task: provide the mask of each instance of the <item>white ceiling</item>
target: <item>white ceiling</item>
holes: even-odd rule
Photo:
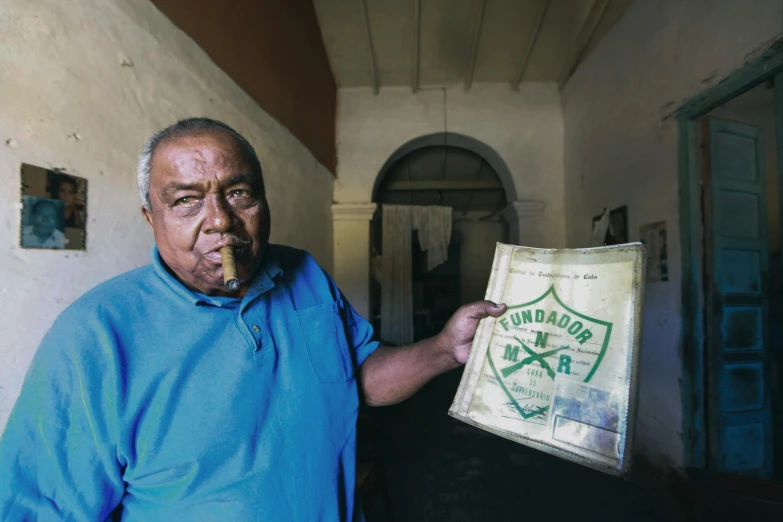
[[[377,88],[384,86],[439,87],[463,83],[468,90],[473,83],[485,82],[489,83],[508,82],[516,89],[520,81],[543,81],[564,84],[574,70],[619,19],[633,0],[313,0],[330,62],[339,87],[371,86]]]

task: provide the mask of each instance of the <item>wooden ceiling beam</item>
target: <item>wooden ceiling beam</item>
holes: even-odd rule
[[[533,28],[525,48],[519,65],[511,81],[511,86],[513,90],[518,91],[521,82],[525,73],[531,56],[540,32],[545,17],[552,0],[542,0],[537,13]]]
[[[465,91],[468,91],[471,87],[473,80],[482,30],[484,14],[486,6],[486,0],[475,0],[474,16],[473,23],[470,52],[464,84]]]
[[[379,90],[379,82],[376,59],[368,10],[367,5],[367,0],[360,0],[360,4],[363,18],[367,45],[369,63],[370,67],[371,79],[374,94],[378,94]]]
[[[488,181],[470,180],[461,181],[459,180],[447,180],[443,181],[396,181],[390,182],[383,187],[383,190],[390,191],[443,191],[466,190],[503,190],[503,186],[499,181],[493,180]]]
[[[593,0],[591,8],[582,25],[575,42],[573,52],[565,63],[558,81],[559,87],[562,88],[574,72],[584,55],[595,33],[597,28],[607,9],[610,0]]]

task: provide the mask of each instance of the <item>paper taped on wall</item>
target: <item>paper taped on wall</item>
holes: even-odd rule
[[[576,250],[545,250],[498,244],[486,295],[486,299],[507,304],[507,310],[501,317],[484,319],[479,326],[463,376],[449,414],[456,418],[506,438],[614,475],[623,475],[629,472],[633,423],[635,416],[636,378],[644,276],[646,257],[644,246],[635,244]]]

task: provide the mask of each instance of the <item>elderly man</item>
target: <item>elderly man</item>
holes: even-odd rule
[[[505,308],[483,301],[461,308],[437,337],[402,348],[379,347],[370,325],[353,310],[328,275],[302,250],[269,244],[270,219],[258,157],[246,139],[222,123],[201,118],[182,121],[152,136],[142,152],[138,170],[143,214],[155,237],[151,264],[124,274],[93,289],[62,313],[45,337],[35,357],[0,444],[0,519],[6,521],[39,520],[103,520],[113,514],[123,520],[294,521],[349,521],[362,519],[355,497],[355,428],[360,394],[372,406],[403,401],[434,376],[465,363],[479,319],[501,314]],[[235,294],[225,291],[219,248],[233,246],[241,283]]]

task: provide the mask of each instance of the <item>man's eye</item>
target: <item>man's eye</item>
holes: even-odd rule
[[[251,196],[251,192],[249,190],[243,189],[236,189],[232,191],[231,191],[229,195],[233,197],[246,198]]]
[[[179,199],[175,201],[175,205],[178,206],[182,206],[184,207],[191,206],[197,202],[196,198],[192,196],[188,196],[180,198]]]

